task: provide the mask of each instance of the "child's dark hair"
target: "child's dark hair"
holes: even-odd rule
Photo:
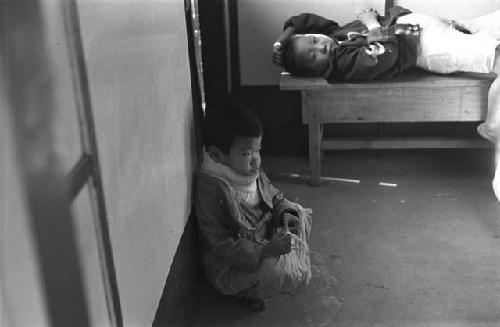
[[[308,77],[315,76],[318,75],[312,72],[299,61],[296,56],[295,49],[295,43],[293,38],[284,43],[282,50],[282,60],[283,68],[292,75],[297,76]]]
[[[204,131],[203,135],[205,147],[208,151],[208,147],[215,146],[225,153],[229,153],[230,148],[232,145],[236,136],[247,137],[258,137],[263,135],[263,129],[260,120],[248,109],[240,105],[232,103],[226,103],[219,107],[213,111],[208,112],[204,122]]]

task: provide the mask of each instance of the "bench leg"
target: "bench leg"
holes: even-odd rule
[[[321,151],[322,129],[322,125],[318,122],[308,122],[309,140],[309,160],[311,176],[311,180],[310,181],[313,186],[316,186],[320,184],[321,168],[321,158],[322,154]]]
[[[497,201],[495,208],[495,215],[496,215],[494,223],[494,238],[500,238],[500,203],[498,202]]]
[[[495,144],[494,163],[495,171],[492,183],[493,190],[495,195],[496,204],[495,208],[496,210],[495,214],[496,214],[494,234],[494,238],[500,238],[500,190],[499,186],[500,178],[500,144]]]

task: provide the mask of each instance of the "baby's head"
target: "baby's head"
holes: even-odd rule
[[[333,54],[333,50],[338,44],[334,39],[322,34],[296,34],[285,44],[283,52],[283,68],[294,76],[321,76],[329,67]]]
[[[241,106],[233,104],[226,104],[207,114],[204,124],[204,140],[205,148],[212,159],[229,167],[239,174],[246,176],[250,176],[254,175],[259,171],[261,162],[261,157],[260,153],[263,131],[261,122],[258,119],[251,111]]]

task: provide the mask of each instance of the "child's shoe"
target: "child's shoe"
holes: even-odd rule
[[[249,299],[250,305],[252,310],[256,312],[261,312],[265,310],[268,304],[268,301],[265,299]]]

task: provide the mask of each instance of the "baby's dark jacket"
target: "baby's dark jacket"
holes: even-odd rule
[[[361,21],[356,20],[341,27],[334,21],[315,14],[305,13],[291,17],[285,22],[284,29],[293,25],[295,34],[325,34],[340,41],[340,45],[333,50],[331,63],[324,75],[328,82],[332,83],[340,81],[355,81],[379,79],[397,76],[406,71],[415,68],[420,30],[418,25],[402,24],[396,24],[397,18],[411,13],[411,11],[402,7],[396,6],[389,9],[387,15],[379,17],[379,22],[382,26],[369,30]],[[376,56],[370,52],[370,45],[378,42],[385,48],[383,54]]]

